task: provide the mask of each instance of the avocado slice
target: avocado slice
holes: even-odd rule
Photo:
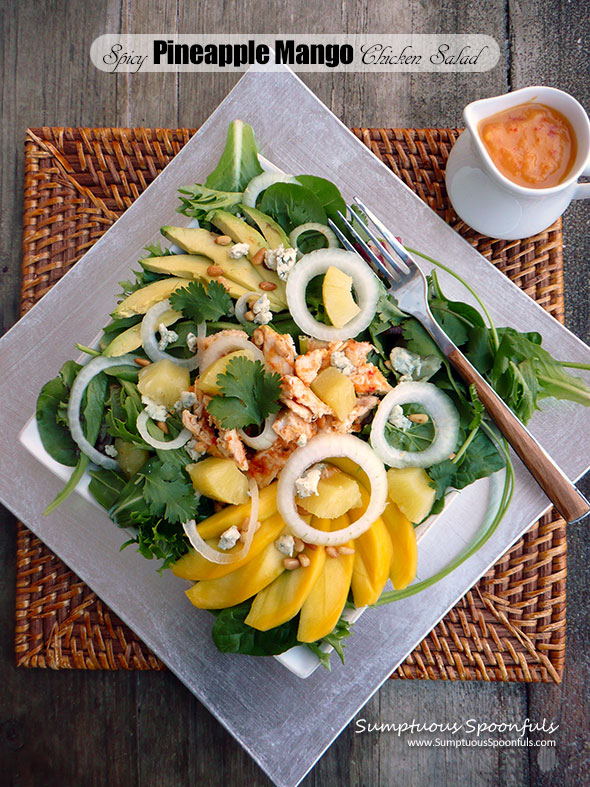
[[[215,242],[217,235],[201,228],[188,228],[165,226],[161,231],[164,236],[179,246],[190,254],[203,255],[211,260],[215,264],[222,268],[225,276],[249,290],[257,291],[262,279],[256,269],[245,257],[234,259],[229,256],[229,247],[220,245]]]
[[[254,228],[249,225],[243,220],[226,211],[220,210],[216,210],[210,218],[211,223],[223,233],[229,236],[236,243],[246,243],[249,247],[248,258],[252,259],[260,250],[269,248],[268,244],[263,236]]]
[[[159,302],[168,298],[170,294],[179,288],[187,286],[191,280],[184,278],[172,277],[153,282],[135,291],[120,302],[112,313],[113,318],[122,318],[145,313],[154,305]]]
[[[141,334],[141,322],[124,331],[113,339],[103,352],[103,356],[114,357],[126,354],[138,349],[142,345]],[[182,317],[182,313],[169,309],[162,314],[159,321],[168,327]]]
[[[207,274],[207,270],[212,263],[211,259],[198,255],[180,254],[146,258],[139,263],[147,270],[154,272],[168,274],[194,280],[200,280],[208,283],[217,279]],[[250,290],[229,279],[224,279],[228,287],[228,291],[232,298],[236,299]]]
[[[281,245],[285,248],[291,247],[288,237],[282,228],[274,219],[255,208],[249,207],[242,204],[238,208],[253,220],[258,226],[267,242],[269,248],[276,249]]]
[[[249,291],[258,292],[260,283],[264,281],[271,281],[277,286],[274,291],[267,292],[273,311],[279,311],[286,308],[287,304],[284,283],[277,277],[275,272],[267,270],[264,266],[260,266],[260,271],[245,257],[234,259],[229,256],[229,247],[220,245],[214,241],[219,236],[201,228],[187,228],[166,226],[161,229],[162,234],[190,254],[206,256],[215,264],[222,268],[224,276],[240,285]]]

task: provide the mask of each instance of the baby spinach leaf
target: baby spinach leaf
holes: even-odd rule
[[[260,211],[272,217],[280,224],[284,231],[288,233],[298,226],[310,222],[327,223],[327,217],[321,203],[313,192],[301,185],[289,183],[276,183],[267,188],[263,194],[259,207]]]
[[[234,120],[229,127],[226,143],[222,156],[214,171],[208,177],[205,184],[207,188],[225,192],[243,192],[249,181],[263,171],[258,159],[258,152],[254,134],[252,127],[241,120]]]
[[[302,185],[315,195],[325,211],[327,217],[338,220],[337,210],[346,215],[346,204],[339,190],[334,183],[326,179],[317,176],[309,175],[297,175],[296,180]]]
[[[61,464],[72,467],[77,464],[79,451],[62,419],[58,423],[58,414],[60,405],[66,405],[69,397],[69,387],[60,375],[44,385],[37,399],[36,412],[36,420],[41,440],[45,449],[51,457]]]
[[[88,472],[91,477],[89,485],[89,491],[102,507],[109,510],[120,496],[126,484],[125,478],[119,473],[115,471],[103,469],[99,469]]]
[[[252,601],[248,600],[239,605],[222,610],[217,616],[212,631],[212,638],[219,651],[229,653],[238,653],[256,656],[263,656],[276,655],[284,652],[297,644],[298,615],[283,625],[264,631],[258,631],[245,623],[245,619],[249,613]]]

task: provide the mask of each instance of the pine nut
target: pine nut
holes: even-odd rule
[[[268,281],[264,281],[259,284],[259,289],[266,291],[272,291],[276,289],[277,289],[277,285],[273,282]]]
[[[217,237],[216,237],[214,242],[219,245],[224,246],[225,246],[229,245],[233,243],[232,238],[226,235],[222,235]]]
[[[449,456],[448,458],[451,460],[452,460],[456,457],[456,453],[454,452],[452,452]]]
[[[296,553],[300,553],[304,550],[305,546],[304,542],[298,537],[294,537],[294,550]]]
[[[298,505],[296,507],[298,515],[302,517],[309,516],[309,512],[307,511],[302,507]]]
[[[260,265],[264,262],[266,249],[262,248],[251,258],[252,264],[256,266]]]
[[[318,545],[305,542],[304,543],[304,547],[308,549],[309,550],[313,551],[317,550],[317,546]]]
[[[253,337],[253,341],[256,346],[260,347],[264,344],[264,339],[262,331],[258,329],[254,331]]]
[[[216,278],[216,281],[223,286],[226,290],[230,290],[230,284],[228,280],[221,276],[220,276]]]
[[[169,432],[167,424],[163,421],[156,421],[157,425],[164,434],[168,434]]]
[[[209,265],[207,269],[207,275],[213,277],[217,277],[222,275],[223,274],[223,270],[220,266],[214,265]]]
[[[297,558],[286,557],[283,561],[284,568],[287,570],[293,570],[302,566]]]
[[[325,552],[326,550],[326,555],[331,558],[336,558],[340,555],[337,548],[332,546],[327,546]]]
[[[254,320],[254,315],[253,311],[249,310],[247,311],[246,311],[244,315],[245,319],[251,322],[255,321]]]
[[[340,546],[338,549],[339,554],[342,555],[350,555],[355,553],[355,552],[354,548],[346,546]]]
[[[301,553],[298,558],[299,564],[303,567],[307,567],[309,566],[311,561],[309,557],[303,553]]]
[[[414,423],[419,424],[423,424],[429,422],[429,416],[424,413],[418,413],[414,414],[409,414],[408,419]]]
[[[150,360],[138,357],[134,359],[135,363],[141,367],[145,367],[151,364]]]

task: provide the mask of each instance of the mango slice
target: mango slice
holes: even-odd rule
[[[224,576],[238,569],[249,562],[271,543],[277,539],[284,527],[284,523],[279,514],[275,514],[263,521],[259,529],[255,534],[248,552],[245,556],[229,564],[220,564],[209,561],[195,550],[191,550],[171,566],[172,572],[181,578],[195,581],[213,579]],[[211,547],[217,548],[219,538],[211,538],[207,542]],[[242,542],[238,542],[234,548],[227,551],[230,555],[243,547]]]
[[[419,467],[408,467],[406,468],[391,468],[387,472],[389,499],[398,506],[403,513],[411,522],[419,523],[429,514],[435,499],[436,491],[430,484],[430,479],[425,470]]]
[[[301,608],[297,639],[302,642],[314,642],[326,636],[333,630],[341,615],[346,603],[351,583],[354,561],[354,554],[346,554],[333,558],[327,557],[322,571],[307,598]],[[345,515],[336,520],[314,519],[314,526],[320,530],[339,529],[346,528],[351,520]],[[354,548],[354,542],[350,541],[345,545],[350,548]]]
[[[288,621],[298,613],[320,575],[326,561],[325,548],[319,546],[314,550],[307,548],[301,553],[309,558],[309,565],[285,572],[257,594],[245,622],[252,627],[262,631],[268,630]],[[272,546],[281,557],[286,557]]]
[[[196,491],[205,496],[218,501],[234,504],[246,503],[248,499],[248,482],[246,477],[238,468],[232,459],[209,457],[191,465],[187,465],[186,469]]]
[[[271,583],[285,571],[283,563],[284,555],[271,543],[260,553],[250,561],[236,570],[219,578],[197,582],[194,586],[186,591],[186,595],[194,606],[203,609],[219,609],[237,605],[256,594]]]
[[[199,523],[197,527],[200,535],[203,539],[218,538],[227,529],[233,525],[241,526],[245,519],[249,517],[251,508],[251,501],[238,505],[230,505]],[[258,520],[263,521],[277,512],[276,498],[277,481],[259,491],[259,505]]]
[[[392,546],[388,531],[382,519],[378,518],[371,527],[355,540],[355,555],[351,585],[354,603],[358,607],[374,604],[381,594],[389,576],[392,557]],[[359,518],[365,510],[369,500],[369,495],[365,490],[361,490],[363,504],[361,508],[350,512],[349,517],[351,522]]]
[[[390,571],[390,577],[395,590],[401,590],[408,586],[416,577],[418,554],[415,529],[410,521],[395,504],[390,502],[383,511],[382,518],[389,533],[393,548],[393,553]]]

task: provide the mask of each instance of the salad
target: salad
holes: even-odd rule
[[[91,493],[142,554],[192,584],[185,592],[193,605],[216,614],[211,636],[220,651],[272,656],[303,643],[328,667],[330,644],[342,658],[351,609],[388,603],[420,591],[442,578],[483,545],[498,525],[509,504],[514,476],[507,447],[487,417],[473,388],[465,387],[421,324],[401,312],[360,254],[342,249],[328,223],[347,207],[336,185],[321,177],[265,171],[261,165],[252,128],[238,119],[230,125],[223,156],[205,183],[179,189],[179,212],[192,219],[189,226],[163,226],[167,246],[151,245],[130,280],[121,283],[122,294],[96,348],[75,345],[91,358],[83,365],[69,360],[38,396],[36,419],[43,446],[54,459],[73,470],[69,481],[45,512],[52,512],[89,472]],[[433,316],[525,424],[542,398],[552,396],[590,405],[590,388],[566,367],[589,368],[556,360],[543,348],[540,334],[495,327],[482,300],[463,282],[480,308],[446,298],[436,270],[459,278],[443,264],[430,260],[436,266],[429,279],[429,298]],[[465,550],[433,577],[415,583],[417,560],[415,526],[443,508],[446,494],[504,469],[504,487],[496,514]]]

